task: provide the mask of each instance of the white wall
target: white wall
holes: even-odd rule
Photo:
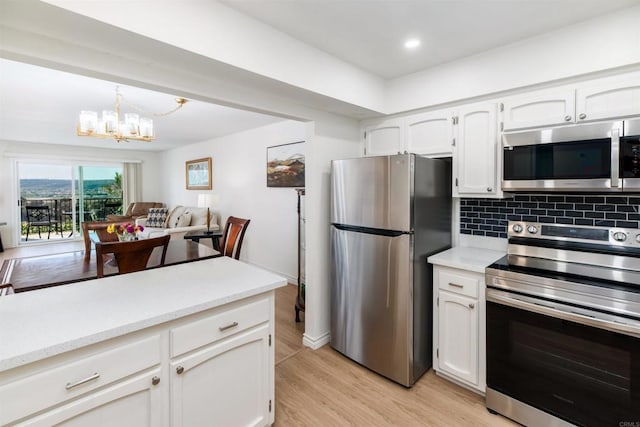
[[[45,164],[55,162],[75,161],[106,162],[121,163],[126,160],[131,161],[137,160],[142,162],[142,196],[145,201],[162,201],[162,188],[157,184],[160,174],[158,153],[153,152],[111,149],[99,149],[90,147],[92,142],[88,141],[86,147],[69,146],[63,145],[0,141],[0,181],[4,189],[0,193],[0,222],[7,222],[8,226],[0,228],[4,247],[14,247],[18,244],[16,239],[19,221],[16,206],[13,201],[18,200],[17,185],[15,178],[15,161],[20,159],[27,160],[37,160]]]
[[[266,188],[266,147],[306,140],[304,123],[288,120],[271,125],[204,142],[162,152],[162,185],[165,202],[171,207],[176,205],[197,206],[197,195],[207,191],[185,190],[185,161],[212,156],[212,193],[220,196],[220,207],[214,211],[223,224],[229,215],[250,219],[241,253],[241,259],[285,276],[294,284],[297,280],[297,196],[293,188]]]
[[[307,125],[307,136],[309,143],[310,161],[307,165],[308,170],[307,181],[308,194],[314,197],[308,197],[306,207],[306,261],[307,271],[305,331],[303,341],[309,347],[318,348],[329,342],[330,320],[330,270],[331,266],[330,253],[330,182],[331,160],[358,157],[361,153],[361,146],[359,142],[359,126],[355,121],[328,116],[318,117],[315,122]]]

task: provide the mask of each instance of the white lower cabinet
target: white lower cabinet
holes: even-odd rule
[[[438,319],[440,327],[438,350],[439,361],[438,366],[441,371],[455,376],[472,384],[478,384],[478,319],[477,300],[471,298],[450,293],[446,291],[439,291]]]
[[[172,426],[177,427],[220,426],[262,426],[270,424],[269,419],[272,405],[270,377],[268,368],[271,363],[269,348],[269,329],[267,324],[219,342],[171,363],[172,378],[171,383]]]
[[[274,292],[270,292],[211,309],[131,334],[101,342],[11,370],[0,372],[0,426],[78,426],[157,427],[180,426],[188,427],[209,426],[265,426],[274,423],[274,348],[272,343],[274,311]]]
[[[484,316],[485,294],[484,274],[448,267],[434,266],[434,345],[433,366],[435,371],[439,374],[453,380],[460,384],[484,394],[486,385],[485,352],[485,323]]]
[[[21,426],[42,427],[58,426],[73,427],[99,426],[138,427],[146,426],[150,427],[168,425],[162,421],[162,388],[154,384],[160,377],[160,368],[146,373],[94,393],[65,405],[29,419],[22,423],[16,424]]]

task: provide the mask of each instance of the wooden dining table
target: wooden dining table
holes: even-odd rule
[[[86,262],[84,250],[49,255],[8,259],[4,261],[0,270],[0,284],[11,283],[16,293],[48,287],[89,280],[97,278],[97,262],[95,256],[95,251],[92,251],[90,259]],[[207,246],[188,240],[170,240],[167,250],[164,266],[174,265],[222,256],[221,253]],[[159,267],[162,248],[156,248],[151,255],[147,268],[154,268]],[[118,274],[117,268],[111,259],[105,259],[104,276]]]

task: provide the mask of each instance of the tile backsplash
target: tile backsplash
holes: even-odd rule
[[[511,220],[549,223],[634,228],[639,228],[640,218],[640,194],[626,195],[563,195],[555,194],[519,194],[510,199],[480,199],[462,198],[460,202],[460,233],[491,237],[507,238],[507,222]]]

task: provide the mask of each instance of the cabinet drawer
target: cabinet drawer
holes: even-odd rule
[[[0,400],[2,407],[0,414],[0,425],[9,424],[18,419],[66,401],[151,367],[159,365],[161,358],[161,345],[160,336],[154,336],[101,352],[95,355],[62,365],[8,384],[0,387]],[[47,368],[45,362],[42,367]]]
[[[439,289],[449,291],[455,293],[469,296],[474,298],[478,298],[478,289],[480,285],[480,279],[474,275],[448,270],[439,270],[438,277]]]
[[[182,326],[171,329],[170,335],[171,339],[171,352],[170,356],[174,357],[226,337],[264,322],[268,322],[270,315],[270,299],[264,299],[243,305]]]

